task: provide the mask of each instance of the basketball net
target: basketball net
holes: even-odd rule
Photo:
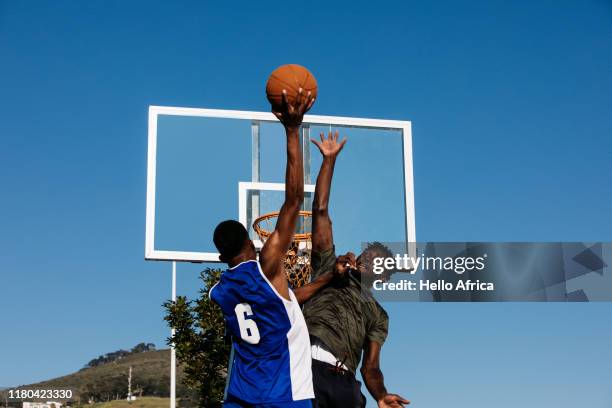
[[[311,233],[312,211],[300,211],[293,239],[283,261],[283,265],[288,281],[292,288],[300,287],[310,282],[311,272],[312,270],[311,265],[312,235]],[[279,213],[278,211],[259,216],[253,223],[253,227],[260,239],[264,244],[273,232],[275,228]]]

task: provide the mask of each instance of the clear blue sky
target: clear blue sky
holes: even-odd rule
[[[256,2],[212,7],[199,2],[0,2],[0,328],[0,385],[8,386],[38,381],[76,371],[94,356],[149,340],[162,347],[168,331],[162,319],[161,303],[170,296],[170,264],[144,262],[144,231],[147,106],[159,105],[268,110],[262,85],[272,68],[289,61],[306,65],[316,73],[322,93],[312,113],[412,120],[414,141],[417,234],[419,241],[586,241],[611,241],[612,107],[612,5],[608,0],[576,1],[364,2],[279,4]],[[609,407],[612,402],[612,304],[436,304],[396,303],[387,305],[391,318],[390,340],[383,350],[383,365],[389,388],[413,400],[415,407]],[[179,293],[196,293],[196,266],[179,267]]]

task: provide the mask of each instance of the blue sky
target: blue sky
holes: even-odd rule
[[[418,241],[610,241],[611,218],[612,128],[612,4],[602,1],[525,1],[300,3],[291,8],[282,3],[233,3],[217,7],[197,2],[0,2],[0,286],[0,368],[0,386],[28,383],[73,372],[97,355],[148,340],[162,346],[168,330],[161,318],[161,303],[170,296],[170,264],[144,262],[147,106],[152,105],[268,110],[262,86],[272,68],[289,61],[306,65],[316,74],[321,92],[313,113],[320,114],[412,120],[417,230]],[[598,408],[612,404],[610,304],[387,304],[391,317],[390,340],[383,350],[383,366],[390,390],[402,393],[420,407],[549,407],[567,405]],[[179,293],[196,293],[196,265],[179,265]]]

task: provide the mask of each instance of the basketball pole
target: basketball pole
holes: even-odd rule
[[[171,361],[170,384],[170,408],[176,408],[176,351],[173,342],[171,345]],[[172,302],[176,302],[176,261],[173,261],[172,264]],[[174,336],[175,332],[175,328],[171,328],[171,335]]]
[[[304,176],[304,184],[312,184],[311,175],[311,161],[310,148],[311,144],[310,141],[311,129],[309,124],[305,124],[307,125],[302,125],[300,135],[303,154]],[[312,206],[312,195],[306,195],[304,199],[303,206],[303,210],[307,210],[310,211]]]

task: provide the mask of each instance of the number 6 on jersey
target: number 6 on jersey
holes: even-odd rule
[[[235,312],[237,317],[238,323],[240,330],[241,338],[245,341],[250,344],[258,344],[260,339],[259,331],[257,325],[255,321],[248,318],[254,315],[253,314],[251,307],[248,303],[240,303],[235,306]]]

